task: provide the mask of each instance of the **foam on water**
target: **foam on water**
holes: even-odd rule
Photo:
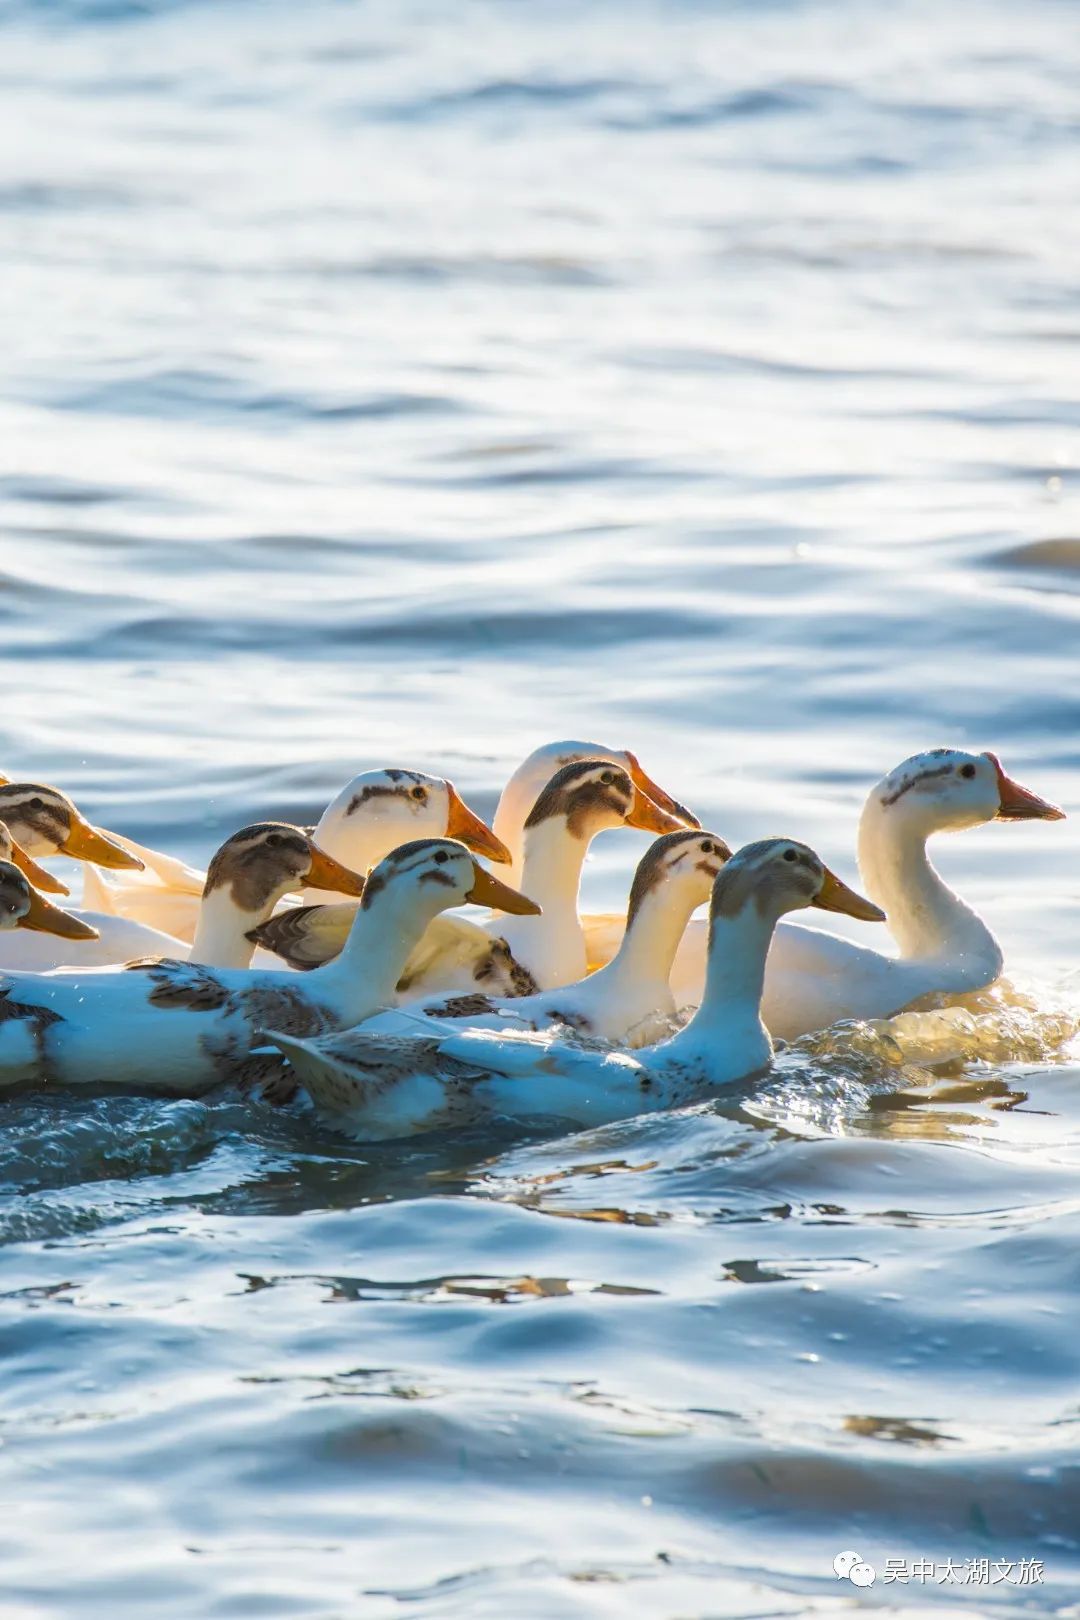
[[[13,0],[2,17],[0,489],[0,770],[62,782],[101,821],[202,864],[225,833],[266,814],[308,822],[359,768],[404,762],[447,773],[481,812],[536,742],[575,734],[635,748],[651,772],[734,844],[782,830],[809,841],[848,878],[861,798],[894,761],[941,741],[995,749],[1022,780],[1071,809],[1079,803],[1076,158],[1080,38],[1068,6],[797,0],[750,4],[376,0],[362,6],[189,0]],[[300,1110],[33,1091],[5,1100],[0,1128],[2,1608],[72,1620],[309,1617],[835,1614],[858,1596],[833,1578],[832,1556],[1044,1559],[1045,1585],[878,1586],[891,1606],[1070,1612],[1079,1573],[1075,1297],[1080,1230],[1076,959],[1080,817],[1058,826],[993,826],[941,843],[941,868],[999,930],[1021,999],[1002,994],[796,1042],[765,1081],[698,1108],[581,1133],[535,1124],[365,1148],[331,1136]],[[644,838],[605,834],[585,875],[589,908],[618,910]]]

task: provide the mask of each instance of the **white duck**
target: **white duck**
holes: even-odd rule
[[[600,831],[625,825],[659,833],[679,828],[679,822],[652,802],[634,783],[627,769],[606,762],[586,760],[563,766],[544,787],[525,821],[521,886],[543,907],[542,916],[523,918],[494,917],[480,925],[458,917],[441,917],[409,959],[400,990],[425,993],[479,986],[487,993],[528,994],[575,982],[587,973],[584,936],[578,913],[578,894],[583,866],[590,842]],[[258,941],[297,968],[329,960],[347,936],[353,906],[305,908],[280,915],[256,931]]]
[[[487,825],[468,808],[449,781],[417,771],[391,768],[363,772],[348,782],[326,808],[313,831],[317,846],[352,870],[365,871],[400,844],[421,837],[451,837],[464,842],[477,853],[505,864],[509,854]],[[193,940],[207,874],[124,840],[143,860],[147,870],[141,878],[127,878],[119,883],[107,883],[97,874],[88,872],[83,904],[95,911],[112,913],[159,928],[182,940]]]
[[[12,847],[5,830],[0,829],[0,937],[13,930],[51,933],[77,939],[92,937],[92,930],[80,921],[47,900],[33,887],[25,873],[1,852]]]
[[[636,1047],[656,1038],[678,1011],[668,981],[676,950],[692,912],[710,899],[714,879],[732,851],[717,835],[704,831],[682,829],[656,838],[639,862],[630,892],[624,933],[617,956],[602,970],[560,988],[521,997],[494,997],[478,992],[448,997],[404,1000],[398,1008],[379,1013],[363,1024],[364,1033],[423,1034],[425,1022],[430,1030],[443,1032],[449,1019],[474,1028],[539,1030],[559,1023],[583,1035]],[[529,868],[526,856],[526,889]]]
[[[303,979],[287,972],[221,969],[170,960],[139,963],[126,970],[98,969],[81,973],[0,975],[0,1087],[45,1079],[67,1085],[103,1084],[171,1094],[198,1094],[221,1080],[248,1081],[266,1076],[266,1059],[251,1056],[257,1030],[271,1024],[299,1034],[323,1033],[352,1025],[389,1001],[407,955],[428,922],[441,908],[474,900],[514,912],[536,911],[535,905],[481,869],[462,843],[446,840],[418,840],[396,850],[371,872],[345,948],[337,960]]]
[[[99,838],[107,841],[112,851],[111,857],[99,853],[92,857],[74,849],[66,848],[49,852],[74,855],[83,860],[93,859],[96,865],[124,871],[126,882],[143,884],[156,889],[171,889],[188,896],[199,897],[202,892],[205,876],[178,859],[140,844],[127,836],[99,828],[90,828]],[[88,866],[84,874],[83,905],[97,904],[102,911],[119,915],[99,872]],[[74,808],[67,796],[53,788],[43,789],[22,784],[20,790],[40,794],[44,792],[54,796],[70,809]],[[13,786],[10,778],[0,774],[0,788]],[[81,830],[84,834],[90,824],[83,822]],[[59,892],[68,893],[62,886]]]
[[[121,870],[140,870],[143,863],[128,851],[110,834],[90,824],[66,794],[53,787],[40,784],[15,783],[0,777],[0,817],[8,826],[13,837],[27,854],[38,859],[61,855]],[[55,892],[68,893],[65,887],[52,878],[47,885]]]
[[[554,775],[565,766],[589,760],[606,762],[626,770],[641,793],[680,824],[698,830],[701,824],[693,814],[664,790],[646,773],[635,755],[629,750],[612,749],[602,744],[565,740],[546,744],[534,750],[510,776],[501,794],[493,820],[494,831],[509,851],[512,865],[508,881],[519,882],[524,849],[524,830],[526,821],[537,799]]]
[[[832,933],[792,923],[779,925],[767,963],[762,1014],[774,1037],[791,1039],[842,1020],[888,1017],[929,993],[958,994],[992,985],[1002,970],[1002,950],[986,923],[949,888],[929,861],[927,839],[939,832],[961,830],[995,821],[1062,820],[1064,812],[1008,777],[994,754],[940,748],[910,757],[873,788],[861,816],[858,845],[859,868],[866,893],[885,910],[898,955],[887,955]],[[699,1001],[704,980],[706,936],[700,924],[691,921],[676,957],[671,984],[680,1005]]]
[[[459,1126],[483,1117],[551,1115],[591,1127],[647,1111],[678,1107],[704,1098],[767,1067],[773,1048],[759,1011],[767,952],[776,922],[784,912],[812,905],[870,920],[883,920],[885,914],[839,881],[807,846],[781,838],[745,845],[715,878],[711,908],[707,979],[701,1006],[689,1024],[672,1038],[630,1054],[602,1052],[537,1034],[468,1030],[443,1035],[405,1037],[371,1034],[363,1027],[323,1039],[268,1032],[270,1038],[289,1059],[320,1115],[363,1139],[394,1138],[438,1127]]]
[[[245,968],[251,965],[255,948],[250,932],[267,919],[282,897],[313,887],[361,895],[364,880],[322,851],[306,833],[285,823],[256,823],[231,836],[218,850],[208,869],[194,941],[190,948],[184,941],[127,918],[79,909],[76,914],[91,931],[78,945],[43,935],[25,940],[22,935],[0,942],[0,969],[42,972],[62,967],[85,968],[125,963],[139,957],[164,955],[218,967]]]

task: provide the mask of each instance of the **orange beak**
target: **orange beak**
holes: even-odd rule
[[[700,829],[701,823],[689,810],[667,793],[644,771],[635,755],[627,749],[625,755],[634,784],[655,804],[675,818],[679,824],[692,829]]]
[[[474,862],[475,883],[466,896],[469,901],[489,906],[494,910],[520,915],[541,915],[541,906],[501,881]]]
[[[29,912],[20,920],[20,926],[32,931],[38,931],[74,940],[88,940],[99,938],[98,931],[76,917],[65,912],[32,890]]]
[[[65,896],[69,894],[68,888],[50,873],[43,868],[17,843],[13,841],[11,860],[18,867],[36,889]]]
[[[125,849],[102,830],[94,827],[75,811],[67,839],[62,847],[63,852],[76,858],[110,869],[144,870],[144,863]]]
[[[475,852],[500,863],[511,864],[513,860],[508,849],[487,825],[471,811],[457,793],[452,784],[447,782],[449,804],[446,836],[461,841]]]
[[[309,887],[356,896],[362,895],[365,884],[365,878],[347,868],[315,844],[311,843],[311,863],[305,882]]]
[[[0,773],[0,787],[7,785],[9,785],[11,779],[8,778]]]
[[[1065,812],[1053,803],[1043,799],[1007,776],[996,755],[987,751],[986,756],[994,766],[998,781],[1000,808],[995,819],[1008,821],[1034,819],[1058,820],[1065,819]]]
[[[850,888],[826,867],[823,884],[812,904],[820,909],[848,915],[866,921],[885,922],[887,917],[882,909]]]
[[[629,812],[626,817],[626,824],[635,828],[660,834],[681,830],[684,824],[673,815],[664,810],[642,791],[635,781],[634,788],[634,798]]]

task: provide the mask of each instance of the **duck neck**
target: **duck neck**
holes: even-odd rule
[[[526,831],[520,885],[521,891],[542,906],[542,916],[499,916],[496,929],[505,937],[511,949],[536,978],[541,989],[553,988],[585,976],[584,937],[578,913],[578,891],[589,840],[572,836],[562,816],[553,816]]]
[[[276,902],[276,896],[267,905],[253,912],[244,911],[238,906],[227,883],[204,895],[200,903],[195,934],[189,959],[194,962],[220,968],[249,968],[255,947],[246,937],[247,932],[267,920]]]
[[[901,817],[893,817],[871,797],[860,822],[858,857],[865,893],[885,910],[889,926],[903,960],[937,958],[945,955],[984,960],[1000,969],[1001,959],[997,944],[983,920],[948,887],[930,862],[926,847],[927,833]]]
[[[523,826],[531,806],[524,803],[525,793],[515,774],[505,785],[496,808],[492,824],[493,830],[511,854],[512,864],[505,880],[512,886],[520,888],[523,868],[524,835]]]
[[[493,830],[512,855],[512,867],[504,876],[507,882],[520,889],[523,884],[523,866],[529,834],[525,832],[525,823],[542,789],[554,773],[563,766],[576,760],[602,756],[605,751],[597,745],[570,741],[564,741],[539,747],[521,763],[506,782],[497,804],[492,824]]]
[[[675,1074],[686,1067],[715,1086],[731,1083],[767,1066],[772,1059],[773,1044],[762,1020],[760,1009],[767,955],[779,913],[760,910],[756,898],[748,897],[738,910],[725,914],[718,909],[714,891],[704,992],[700,1007],[682,1031],[653,1050],[659,1059],[675,1062]]]
[[[761,910],[755,899],[750,899],[733,915],[714,914],[711,921],[705,984],[701,1005],[684,1033],[728,1038],[733,1031],[743,1032],[748,1024],[765,1036],[760,1014],[766,959],[779,914]]]
[[[647,996],[654,990],[666,991],[677,950],[692,913],[701,900],[700,892],[695,894],[690,886],[675,881],[663,884],[647,893],[626,928],[619,950],[610,963],[592,976],[591,982],[609,986],[620,993]]]
[[[396,986],[408,959],[428,924],[442,907],[422,904],[414,890],[390,884],[367,906],[358,906],[344,946],[336,958],[313,972],[312,978],[333,989],[348,1009],[355,1002],[357,1019],[367,1016],[367,1010],[394,1004]]]

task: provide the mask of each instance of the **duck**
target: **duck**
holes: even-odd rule
[[[126,883],[142,883],[171,888],[197,898],[201,895],[206,876],[179,859],[138,843],[126,835],[95,826],[92,831],[113,846],[112,857],[96,858],[96,866],[124,871]],[[100,874],[93,866],[85,868],[83,904],[88,906],[97,902],[103,912],[115,913],[110,890],[104,887]],[[35,796],[50,795],[70,811],[73,807],[69,798],[58,789],[20,784]],[[15,785],[7,775],[0,774],[0,789]],[[75,850],[64,848],[58,853],[75,854]]]
[[[93,929],[47,900],[31,883],[25,872],[2,852],[11,848],[11,841],[4,831],[0,829],[0,938],[15,930],[48,933],[76,939],[93,937]]]
[[[65,1086],[103,1085],[144,1092],[196,1096],[227,1080],[243,1086],[270,1079],[266,1062],[283,1067],[279,1054],[256,1052],[256,1032],[268,1025],[301,1035],[323,1034],[358,1022],[389,1001],[407,955],[432,917],[446,907],[473,901],[514,913],[536,913],[535,904],[481,868],[463,842],[423,838],[398,847],[370,872],[345,948],[335,961],[302,978],[286,971],[216,968],[177,959],[151,959],[116,968],[50,974],[0,973],[0,1088],[42,1080]]]
[[[284,822],[265,822],[245,827],[226,840],[209,863],[193,945],[131,919],[79,909],[75,914],[91,929],[77,944],[43,935],[0,940],[0,968],[43,972],[68,967],[86,968],[117,964],[148,956],[167,956],[224,968],[250,967],[255,950],[250,931],[269,917],[275,905],[287,894],[315,888],[356,895],[363,893],[363,878],[326,854],[305,831]]]
[[[543,910],[538,917],[490,919],[481,924],[454,917],[441,917],[409,959],[399,990],[402,995],[432,994],[466,988],[510,996],[531,995],[581,980],[588,970],[585,940],[578,912],[578,893],[584,860],[593,837],[605,829],[627,826],[657,833],[679,830],[683,823],[654,803],[634,782],[629,770],[601,759],[571,762],[559,768],[545,785],[526,817],[523,833],[523,855],[518,886],[536,899]],[[254,932],[259,943],[295,967],[308,967],[330,959],[346,937],[354,907],[333,906],[302,909],[273,918]]]
[[[17,867],[37,891],[68,896],[69,889],[48,870],[37,863],[14,837],[6,822],[0,821],[0,859]]]
[[[1003,952],[985,921],[946,884],[931,862],[926,842],[937,833],[965,830],[996,821],[1062,820],[1066,812],[1009,777],[997,755],[937,747],[909,757],[884,776],[869,793],[858,828],[858,860],[864,891],[885,910],[896,953],[881,952],[825,930],[785,921],[778,926],[767,965],[762,1006],[766,1024],[775,1038],[793,1040],[841,1020],[887,1018],[929,995],[959,995],[991,986],[1003,971]],[[672,989],[680,1006],[700,1001],[705,975],[707,934],[692,920],[680,945],[672,975]]]
[[[366,1033],[411,1034],[443,1027],[451,1019],[473,1028],[540,1030],[557,1024],[583,1035],[636,1047],[655,1039],[678,1013],[668,981],[676,950],[692,912],[709,900],[716,875],[732,853],[725,841],[713,832],[683,829],[656,837],[638,863],[629,895],[623,936],[616,956],[605,968],[560,988],[521,997],[494,997],[479,990],[456,996],[403,999],[398,1007],[375,1015],[362,1026]]]
[[[706,985],[699,1008],[676,1035],[632,1053],[576,1044],[565,1035],[472,1028],[407,1036],[370,1033],[365,1025],[322,1038],[267,1029],[267,1039],[287,1058],[320,1118],[362,1140],[394,1139],[433,1129],[468,1125],[493,1116],[556,1116],[587,1128],[650,1111],[678,1108],[698,1102],[766,1070],[774,1049],[760,1012],[766,957],[778,919],[788,911],[813,906],[870,921],[884,921],[884,911],[841,881],[805,843],[773,837],[744,846],[720,868],[711,891]]]
[[[448,780],[418,771],[392,767],[362,772],[352,778],[327,806],[312,832],[320,850],[353,870],[365,871],[402,843],[424,836],[447,836],[464,842],[478,854],[505,865],[510,853],[483,820],[472,811]],[[142,876],[108,883],[97,873],[89,871],[83,897],[87,909],[129,918],[193,942],[207,873],[125,840],[147,869]],[[345,899],[353,891],[344,889],[337,899]]]
[[[142,869],[142,860],[125,848],[115,836],[90,823],[67,795],[55,787],[34,783],[15,783],[3,778],[0,782],[0,816],[25,853],[39,859],[62,855],[118,870],[137,871]],[[52,892],[68,893],[67,888],[54,881]]]
[[[148,881],[151,875],[163,885],[186,886],[186,893],[202,894],[202,887],[198,872],[174,857],[147,847],[122,833],[112,833],[97,825],[92,831],[113,846],[112,856],[101,859],[96,864],[125,872],[127,882],[140,881],[134,875],[140,871]],[[60,808],[69,813],[74,809],[68,796],[55,787],[44,787],[16,781],[0,772],[0,787],[21,787],[38,796],[49,795],[60,802]],[[68,893],[68,888],[50,889],[50,893]],[[60,854],[77,854],[71,849],[61,849]],[[86,875],[90,877],[92,868],[86,867]],[[82,818],[84,832],[89,824]],[[87,859],[83,854],[77,859]]]
[[[520,882],[524,847],[524,830],[527,819],[540,794],[556,773],[567,765],[588,761],[601,761],[625,770],[641,793],[679,824],[698,831],[702,824],[693,814],[646,773],[635,754],[628,749],[614,749],[598,743],[564,740],[546,743],[537,748],[515,769],[502,790],[492,822],[495,833],[509,851],[511,866],[507,881],[516,884]]]

